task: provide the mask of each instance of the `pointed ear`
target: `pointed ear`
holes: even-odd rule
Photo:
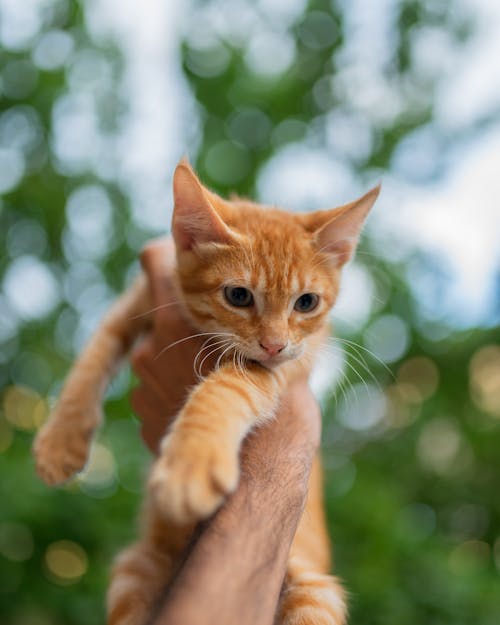
[[[209,195],[205,190],[187,161],[183,159],[177,166],[173,178],[174,209],[172,223],[172,231],[174,240],[179,250],[191,250],[198,244],[213,242],[220,243],[229,243],[233,237],[232,233],[214,209],[209,199]]]
[[[340,267],[350,260],[356,248],[364,221],[380,192],[380,184],[357,200],[329,211],[319,211],[310,215],[308,221],[309,229],[315,231],[317,244],[321,251],[332,254],[335,265]]]

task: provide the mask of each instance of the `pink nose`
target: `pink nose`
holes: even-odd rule
[[[264,349],[271,357],[276,355],[282,351],[286,347],[285,343],[270,342],[264,341],[259,343],[262,349]]]

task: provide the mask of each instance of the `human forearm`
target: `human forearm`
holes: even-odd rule
[[[300,435],[290,436],[297,429],[285,427],[280,435],[271,440],[259,431],[247,441],[243,452],[241,481],[237,491],[204,529],[171,587],[154,625],[205,625],[216,622],[220,625],[264,625],[273,623],[280,591],[285,573],[289,549],[306,499],[306,486],[314,449],[308,438]],[[262,449],[262,441],[273,446],[273,454],[268,449]],[[282,415],[284,422],[290,414]]]
[[[281,586],[284,578],[289,549],[303,508],[304,498],[292,498],[289,494],[278,497],[264,496],[257,506],[247,499],[246,488],[242,488],[228,504],[227,509],[239,524],[228,529],[225,517],[226,508],[217,516],[201,534],[181,572],[170,589],[165,605],[154,625],[172,625],[179,622],[188,625],[207,625],[214,622],[220,625],[233,625],[237,622],[241,625],[264,625],[273,622]]]

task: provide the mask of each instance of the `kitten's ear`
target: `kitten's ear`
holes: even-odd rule
[[[187,161],[183,160],[177,165],[173,179],[174,209],[172,223],[172,229],[173,237],[179,250],[191,250],[196,244],[213,242],[222,243],[229,243],[233,238],[231,231],[222,220],[213,207],[205,190]]]
[[[340,267],[350,260],[356,248],[364,221],[380,192],[380,184],[360,198],[352,202],[329,211],[319,211],[310,215],[309,226],[315,233],[318,246],[322,252],[331,253],[336,266]]]

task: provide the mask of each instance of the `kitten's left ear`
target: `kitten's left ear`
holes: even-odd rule
[[[308,216],[308,229],[315,231],[318,246],[322,252],[331,253],[335,264],[340,267],[350,260],[356,248],[365,218],[379,195],[381,188],[379,184],[357,200],[329,211],[319,211]]]
[[[232,232],[215,209],[210,200],[210,195],[206,191],[187,161],[183,160],[177,165],[173,179],[174,207],[172,222],[172,229],[173,237],[178,249],[183,251],[196,249],[200,244],[209,243],[230,243],[234,237]]]

